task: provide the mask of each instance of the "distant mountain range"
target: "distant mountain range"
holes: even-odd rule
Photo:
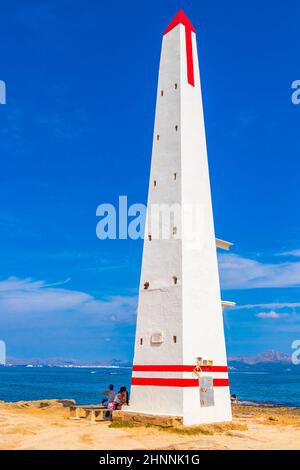
[[[239,363],[251,365],[266,363],[279,363],[284,364],[291,363],[291,355],[273,350],[268,350],[270,351],[263,352],[255,356],[228,356],[228,362],[231,363],[236,362],[234,363]]]
[[[35,359],[23,359],[12,357],[7,357],[6,365],[13,365],[26,366],[30,365],[36,367],[40,366],[61,367],[110,367],[108,366],[117,367],[129,367],[133,364],[130,362],[117,359],[107,360],[101,360],[85,361],[73,359],[57,358]]]
[[[83,361],[72,359],[58,358],[36,359],[21,359],[12,357],[8,357],[6,361],[7,365],[21,365],[26,366],[31,365],[36,367],[39,366],[62,367],[106,367],[110,366],[119,367],[129,367],[133,364],[128,361],[124,361],[119,359],[105,360]],[[291,356],[287,354],[273,350],[268,350],[270,351],[263,352],[255,356],[229,356],[228,361],[229,365],[250,365],[248,366],[259,364],[291,364]]]

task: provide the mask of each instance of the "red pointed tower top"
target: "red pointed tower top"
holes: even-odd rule
[[[165,35],[173,29],[179,24],[183,24],[186,28],[187,29],[191,31],[196,32],[196,31],[189,19],[183,11],[184,10],[180,10],[175,16],[164,32],[164,36]]]

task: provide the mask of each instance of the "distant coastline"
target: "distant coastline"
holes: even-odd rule
[[[131,368],[133,362],[121,359],[103,360],[100,359],[95,361],[91,360],[87,361],[75,359],[63,358],[48,358],[44,359],[38,358],[28,358],[30,359],[23,358],[7,357],[5,366],[16,366],[39,367],[43,367],[48,366],[48,367],[79,368]],[[228,356],[228,368],[234,371],[235,365],[242,365],[248,366],[262,364],[292,364],[291,359],[291,355],[274,350],[270,350],[265,352],[260,353],[255,356]]]

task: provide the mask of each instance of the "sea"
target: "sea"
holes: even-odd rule
[[[74,399],[79,404],[98,404],[102,399],[102,392],[108,388],[109,384],[114,384],[116,391],[124,384],[130,391],[131,367],[51,367],[1,366],[0,371],[0,400],[8,402],[40,400],[47,399]],[[240,403],[254,405],[300,407],[300,366],[291,366],[279,364],[271,364],[267,366],[246,366],[230,367],[229,373],[230,387],[231,394],[236,394]]]

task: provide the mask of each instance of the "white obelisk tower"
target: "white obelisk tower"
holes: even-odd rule
[[[182,417],[185,425],[227,421],[231,420],[231,408],[219,281],[205,134],[195,29],[181,10],[172,21],[164,33],[159,72],[154,137],[148,200],[148,220],[151,209],[163,204],[163,209],[180,206],[184,212],[196,213],[197,222],[187,226],[188,217],[182,216],[180,221],[174,216],[156,219],[161,232],[157,235],[157,226],[152,222],[147,227],[144,244],[139,299],[130,407],[129,411]],[[226,249],[230,244],[217,239],[217,245]]]

